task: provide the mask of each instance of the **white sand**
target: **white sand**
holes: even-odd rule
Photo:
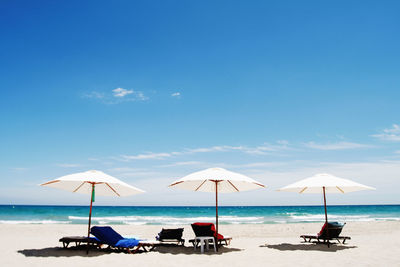
[[[341,235],[351,236],[352,240],[344,245],[334,245],[329,248],[325,245],[319,244],[306,244],[301,242],[299,235],[318,232],[322,224],[290,224],[268,225],[220,225],[220,233],[234,237],[231,245],[223,248],[216,254],[211,250],[201,255],[198,249],[196,253],[188,243],[183,247],[159,247],[150,252],[133,254],[91,251],[87,257],[85,251],[64,249],[58,239],[63,236],[84,235],[87,230],[84,225],[0,225],[0,266],[92,266],[182,266],[186,265],[195,266],[203,265],[210,266],[295,266],[400,266],[400,222],[348,222]],[[137,236],[154,240],[157,233],[161,230],[162,226],[112,226],[123,235]],[[184,237],[187,241],[194,236],[190,226],[185,225]]]

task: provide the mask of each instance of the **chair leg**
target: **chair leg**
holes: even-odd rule
[[[130,254],[133,254],[136,253],[142,246],[145,251],[147,250],[140,244],[138,244],[138,245],[132,252],[129,248],[128,250]]]
[[[205,253],[204,252],[204,240],[201,240],[200,242],[201,250],[201,254]]]

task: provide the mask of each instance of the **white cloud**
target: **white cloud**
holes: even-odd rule
[[[170,95],[173,97],[179,98],[181,95],[181,93],[180,92],[175,92]]]
[[[84,98],[88,98],[97,100],[101,103],[110,105],[114,104],[118,104],[123,102],[144,101],[148,100],[149,98],[144,93],[140,91],[130,90],[122,88],[117,88],[107,92],[103,92],[93,91],[89,93],[86,93],[81,96]]]
[[[274,145],[268,144],[266,143],[260,146],[253,147],[245,146],[226,146],[228,145],[221,146],[217,146],[202,148],[188,149],[187,148],[186,153],[195,153],[216,152],[238,151],[239,151],[244,153],[258,155],[263,155],[267,154],[271,152],[275,152],[288,149],[288,143],[287,141],[283,142],[281,141],[277,141],[278,145]]]
[[[372,136],[379,139],[387,141],[400,141],[400,126],[396,124],[393,124],[392,128],[386,129],[384,129],[382,133],[373,135]]]
[[[160,153],[150,152],[142,154],[134,155],[123,155],[116,159],[124,161],[134,160],[151,159],[163,159],[175,156],[192,154],[201,153],[222,152],[237,151],[249,154],[258,155],[264,155],[272,152],[276,152],[289,149],[286,142],[285,144],[272,145],[266,144],[259,146],[255,147],[239,146],[226,146],[228,145],[220,146],[205,147],[199,148],[185,149],[181,151],[168,152],[164,152]]]
[[[286,162],[255,162],[253,163],[242,164],[236,165],[232,165],[233,168],[254,168],[265,167],[267,168],[281,166],[289,164]]]
[[[146,96],[145,96],[143,92],[139,91],[134,91],[134,95],[135,95],[137,100],[139,100],[144,101],[150,99]]]
[[[278,140],[277,143],[284,146],[288,146],[289,145],[289,141],[285,140]]]
[[[184,161],[180,162],[176,162],[169,164],[157,166],[160,167],[168,167],[185,166],[189,166],[202,165],[206,165],[206,163],[199,161]]]
[[[210,152],[223,151],[227,151],[229,148],[229,146],[214,146],[212,147],[201,148],[189,149],[185,150],[185,152],[189,154],[194,153],[203,153]]]
[[[61,164],[56,164],[57,166],[65,168],[72,168],[78,167],[82,166],[79,164],[63,163],[59,163]]]
[[[277,151],[279,148],[276,146],[266,144],[264,145],[259,146],[252,148],[246,147],[242,149],[242,151],[248,154],[260,155],[264,155],[269,153],[272,152]]]
[[[167,158],[172,156],[172,154],[170,153],[151,153],[150,151],[150,153],[134,155],[123,155],[121,156],[122,160],[128,161],[130,160],[134,160],[151,159],[162,159]]]
[[[341,141],[343,142],[331,143],[327,143],[321,144],[323,143],[318,143],[312,142],[304,143],[304,146],[310,148],[320,150],[344,150],[353,149],[366,148],[373,147],[370,145],[362,144],[358,143],[348,142]]]
[[[131,90],[129,90],[121,88],[117,88],[113,90],[112,90],[114,98],[115,97],[121,97],[121,98],[126,96],[127,95],[131,94],[135,91]]]

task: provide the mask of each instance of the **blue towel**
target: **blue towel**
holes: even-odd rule
[[[115,246],[116,247],[131,248],[137,246],[139,244],[139,240],[134,239],[130,238],[125,238],[123,239],[118,241]]]
[[[138,245],[140,241],[133,238],[124,238],[114,230],[111,227],[107,226],[99,227],[101,226],[95,226],[91,228],[91,233],[102,242],[111,246],[116,247],[131,248]]]

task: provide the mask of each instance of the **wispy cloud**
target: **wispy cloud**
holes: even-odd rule
[[[260,146],[253,147],[243,146],[230,146],[226,145],[220,146],[202,147],[198,148],[191,148],[185,149],[181,151],[167,152],[150,152],[141,154],[133,155],[123,155],[116,159],[124,161],[134,160],[157,159],[164,159],[169,158],[175,156],[193,154],[201,153],[224,152],[236,151],[254,155],[263,155],[275,152],[289,149],[288,145],[289,143],[285,141],[279,141],[276,145],[267,144],[267,143]]]
[[[217,152],[238,151],[249,154],[258,155],[264,155],[273,152],[275,152],[289,149],[289,142],[285,141],[278,141],[277,144],[271,144],[265,143],[262,145],[254,147],[248,146],[230,146],[226,145],[222,146],[217,146],[202,148],[188,149],[184,152],[188,153]]]
[[[121,88],[117,88],[113,90],[112,90],[114,98],[115,97],[121,97],[121,98],[126,96],[127,95],[131,94],[135,91],[131,90],[129,90]]]
[[[170,157],[174,154],[170,153],[155,153],[149,152],[149,153],[134,155],[123,155],[121,156],[122,160],[128,161],[130,160],[134,160],[153,159],[162,159]]]
[[[265,167],[267,168],[279,166],[285,165],[289,164],[286,162],[256,162],[252,163],[242,164],[232,166],[232,167],[237,168],[254,168]]]
[[[179,92],[175,92],[171,94],[172,97],[179,98],[181,97],[181,93]]]
[[[161,165],[157,167],[169,167],[186,166],[193,166],[202,165],[206,165],[206,163],[205,162],[197,161],[183,161],[179,162],[175,162],[170,164]]]
[[[390,141],[400,141],[400,127],[398,124],[394,124],[393,123],[392,128],[386,129],[384,129],[381,133],[373,135],[372,136],[381,140]]]
[[[134,91],[134,93],[136,97],[136,99],[141,100],[139,101],[144,101],[149,99],[149,97],[145,96],[143,92],[139,91]]]
[[[13,167],[15,168],[11,168],[11,170],[19,172],[22,172],[28,170],[28,168],[20,167]]]
[[[134,90],[132,89],[117,88],[106,92],[92,91],[88,93],[85,93],[81,96],[84,98],[94,99],[99,101],[104,104],[116,104],[124,102],[145,101],[149,99],[150,98],[141,91]]]
[[[80,164],[68,163],[60,163],[55,165],[59,166],[57,167],[68,168],[73,168],[82,166]]]
[[[312,142],[304,143],[304,146],[310,148],[320,150],[343,150],[356,149],[373,147],[370,145],[362,144],[358,143],[348,142],[340,141],[342,142],[330,143],[320,143]]]
[[[183,154],[184,153],[189,154],[199,153],[202,153],[222,151],[235,150],[233,149],[238,148],[240,147],[222,146],[214,146],[210,147],[206,147],[200,148],[188,149],[184,150]]]

